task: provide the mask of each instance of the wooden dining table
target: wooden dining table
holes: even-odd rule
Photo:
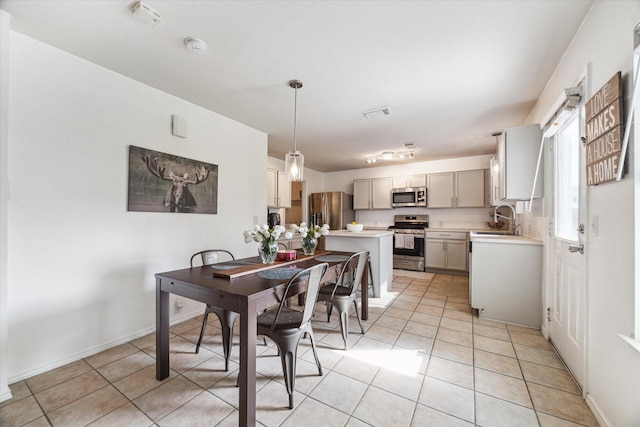
[[[259,257],[245,258],[207,266],[195,267],[156,274],[156,378],[161,381],[169,376],[169,295],[173,294],[239,313],[240,325],[239,425],[244,426],[254,426],[256,422],[256,354],[257,314],[267,308],[279,303],[288,280],[272,273],[285,272],[280,269],[293,268],[304,269],[323,262],[328,262],[329,266],[320,283],[325,283],[333,280],[339,275],[345,261],[353,253],[333,251],[316,251],[315,255],[304,255],[299,251],[296,260],[278,261],[272,264],[263,264]],[[361,284],[362,310],[362,319],[367,320],[368,310],[366,302],[368,298],[368,272],[365,270]]]

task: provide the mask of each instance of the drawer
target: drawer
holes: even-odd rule
[[[461,240],[466,240],[468,233],[464,232],[457,232],[435,231],[426,231],[426,239],[438,239]]]

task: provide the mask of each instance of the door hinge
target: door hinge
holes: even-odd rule
[[[547,321],[551,322],[550,321],[552,320],[551,315],[552,310],[551,307],[547,307]]]
[[[578,228],[577,229],[578,232],[582,234],[584,234],[585,229],[584,224],[579,224]]]

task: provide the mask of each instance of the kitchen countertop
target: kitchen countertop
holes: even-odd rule
[[[376,238],[393,235],[393,231],[381,230],[376,230],[366,229],[360,232],[351,232],[347,230],[330,230],[330,234],[325,237],[332,237],[330,236],[341,237],[367,238]]]
[[[541,240],[528,236],[518,235],[497,235],[477,234],[471,231],[470,236],[470,242],[486,243],[513,244],[538,245],[543,245]]]

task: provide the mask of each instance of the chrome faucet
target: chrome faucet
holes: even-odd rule
[[[494,222],[497,222],[498,218],[498,217],[510,220],[511,227],[511,231],[510,234],[515,236],[516,232],[516,228],[517,226],[515,222],[516,217],[516,213],[514,208],[512,205],[508,204],[500,204],[494,208]],[[510,208],[512,213],[512,217],[510,218],[502,215],[498,213],[498,209],[501,207],[506,207]]]

